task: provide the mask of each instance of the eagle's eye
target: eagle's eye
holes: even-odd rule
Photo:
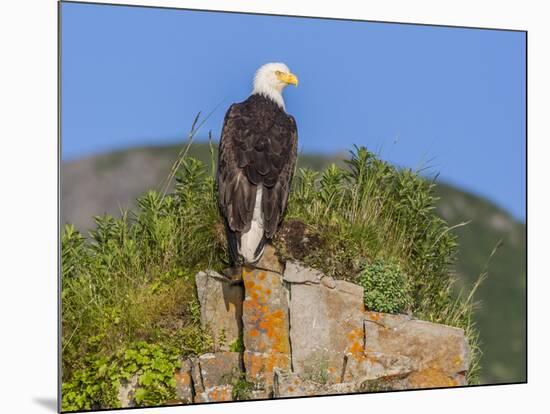
[[[282,75],[282,72],[278,70],[277,71],[276,69],[275,74],[278,76]]]

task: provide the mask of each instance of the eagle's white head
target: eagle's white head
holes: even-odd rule
[[[283,63],[268,63],[261,66],[256,72],[253,83],[253,89],[252,94],[261,94],[271,99],[279,105],[283,110],[285,107],[282,92],[285,87],[290,84],[298,85],[298,80],[295,74],[291,73],[288,67]]]

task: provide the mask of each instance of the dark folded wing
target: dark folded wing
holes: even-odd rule
[[[256,188],[247,178],[243,169],[247,165],[243,156],[246,152],[246,131],[243,127],[245,122],[242,112],[242,104],[234,104],[228,110],[225,117],[220,143],[217,178],[218,188],[218,200],[220,208],[227,221],[228,226],[232,231],[247,232],[250,228],[255,200]]]
[[[272,238],[281,222],[286,208],[292,179],[294,172],[297,154],[297,129],[293,116],[287,116],[287,120],[281,126],[276,122],[272,130],[272,142],[276,142],[276,145],[272,145],[269,160],[270,169],[264,180],[264,184],[262,202],[262,208],[264,219],[264,231],[267,238]]]

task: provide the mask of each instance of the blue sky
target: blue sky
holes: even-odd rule
[[[364,145],[394,164],[413,168],[428,166],[431,173],[440,172],[440,179],[486,197],[520,219],[525,219],[525,33],[513,32],[328,20],[65,3],[62,7],[62,160],[70,160],[127,147],[182,142],[197,112],[208,113],[221,103],[198,135],[206,137],[209,129],[218,138],[226,108],[232,103],[244,100],[250,94],[253,72],[263,63],[282,60],[299,76],[300,86],[287,88],[285,94],[286,110],[296,116],[300,151],[330,153],[349,150],[353,144]]]

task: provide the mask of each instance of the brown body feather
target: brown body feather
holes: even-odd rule
[[[241,261],[235,250],[240,242],[240,236],[250,230],[253,214],[257,188],[262,185],[262,211],[264,230],[264,242],[272,238],[281,223],[288,199],[297,153],[297,130],[295,120],[273,101],[261,95],[253,94],[245,101],[231,106],[225,116],[219,149],[219,157],[217,177],[219,206],[225,219],[232,259],[235,262]]]

